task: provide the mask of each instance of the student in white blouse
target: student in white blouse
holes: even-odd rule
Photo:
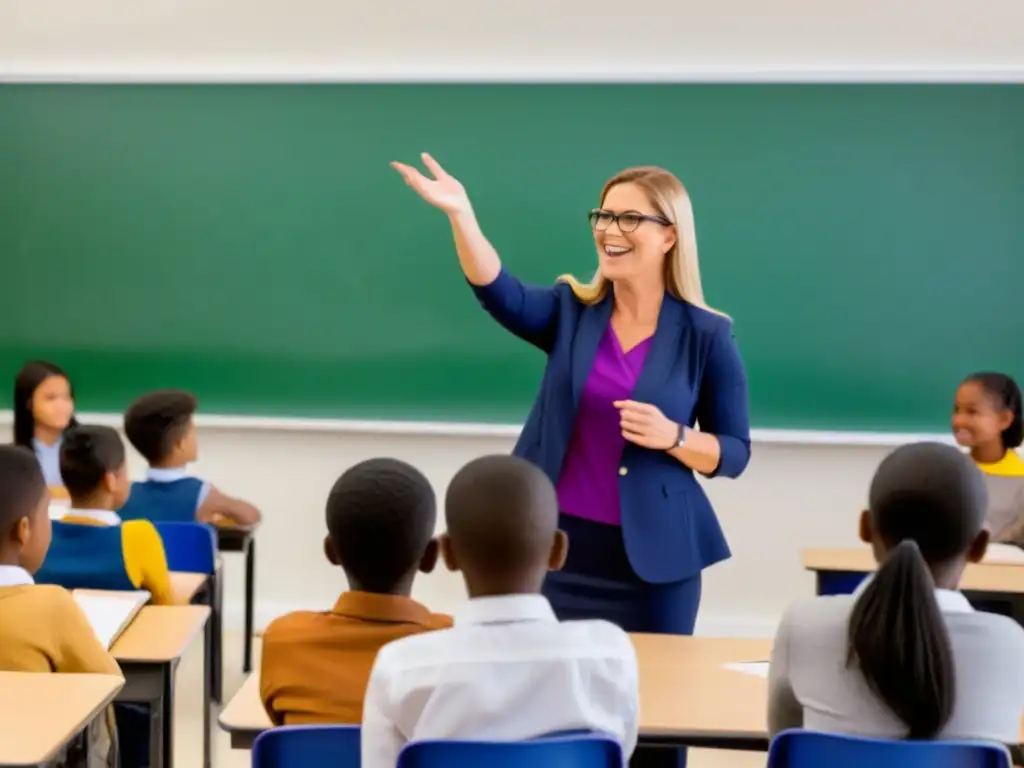
[[[782,619],[775,641],[770,671],[769,728],[772,735],[790,727],[882,738],[951,738],[992,740],[1014,745],[1020,740],[1021,719],[1024,712],[1024,629],[1007,617],[974,611],[957,587],[966,564],[983,558],[989,537],[984,527],[987,499],[983,476],[970,459],[952,447],[929,442],[902,446],[881,463],[870,487],[869,508],[860,519],[860,538],[871,544],[881,567],[854,595],[815,598],[791,607]]]
[[[431,739],[518,741],[566,731],[600,731],[617,738],[628,757],[636,745],[638,726],[638,675],[635,651],[626,632],[604,620],[559,622],[540,590],[546,571],[562,566],[567,550],[567,538],[557,529],[558,511],[556,492],[544,473],[529,462],[510,456],[490,456],[475,460],[459,471],[449,487],[446,499],[447,533],[440,539],[441,552],[450,570],[462,570],[470,599],[454,616],[454,627],[394,641],[378,653],[365,698],[362,727],[362,768],[393,768],[405,743]]]

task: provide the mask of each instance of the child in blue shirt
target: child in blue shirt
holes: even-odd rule
[[[120,511],[122,520],[145,519],[161,522],[187,522],[194,521],[224,525],[252,526],[261,520],[260,512],[252,504],[223,494],[211,484],[189,474],[186,467],[197,459],[197,437],[193,419],[198,402],[192,393],[178,390],[161,390],[144,395],[131,404],[125,415],[125,432],[129,441],[150,465],[146,480],[133,483],[129,498]]]

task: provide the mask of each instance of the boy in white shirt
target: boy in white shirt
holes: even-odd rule
[[[569,545],[565,534],[557,529],[558,509],[555,489],[541,470],[520,458],[490,455],[470,462],[453,478],[446,495],[447,533],[440,538],[441,552],[449,569],[462,571],[470,599],[454,616],[454,627],[394,641],[379,651],[365,697],[362,728],[362,768],[393,768],[406,742],[436,739],[518,741],[569,731],[605,732],[620,741],[626,758],[636,747],[638,724],[638,675],[635,651],[626,632],[603,620],[559,622],[541,589],[546,572],[562,566]]]

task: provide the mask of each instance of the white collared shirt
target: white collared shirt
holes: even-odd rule
[[[0,587],[5,587],[31,585],[35,583],[33,577],[23,568],[19,566],[0,565]]]
[[[848,624],[851,611],[864,585],[853,595],[817,597],[792,606],[783,617],[776,634],[769,677],[769,731],[773,735],[790,727],[879,738],[903,738],[908,729],[872,692],[856,666],[847,666]],[[1021,718],[1024,713],[1024,628],[1006,616],[975,611],[961,592],[936,589],[936,600],[945,620],[953,653],[956,697],[952,716],[939,737],[949,739],[980,739],[1016,744],[1019,740]]]
[[[116,512],[108,510],[72,508],[65,511],[63,517],[78,517],[96,521],[108,526],[114,526],[121,525],[122,521],[120,517]]]
[[[537,594],[470,599],[455,615],[454,627],[404,638],[388,644],[378,653],[365,698],[362,728],[362,768],[395,768],[399,752],[407,742],[434,739],[519,741],[558,732],[584,730],[604,732],[621,741],[624,757],[631,755],[637,742],[639,697],[636,653],[627,633],[609,622],[599,620],[558,622],[547,599]]]
[[[163,483],[169,483],[188,478],[192,476],[185,467],[161,468],[148,467],[146,474],[147,479],[154,482]],[[196,510],[202,505],[208,496],[211,487],[209,482],[204,481],[199,492],[196,503]]]

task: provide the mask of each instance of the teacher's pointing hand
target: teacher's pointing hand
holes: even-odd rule
[[[407,184],[427,202],[450,215],[456,215],[467,211],[470,207],[468,195],[460,182],[449,174],[427,153],[421,153],[423,163],[435,178],[431,179],[414,167],[398,162],[391,162],[392,167],[400,173]]]
[[[630,442],[646,448],[658,450],[668,450],[676,446],[680,437],[680,425],[670,420],[654,405],[627,400],[614,402],[614,406],[620,410],[620,423],[623,437]]]

